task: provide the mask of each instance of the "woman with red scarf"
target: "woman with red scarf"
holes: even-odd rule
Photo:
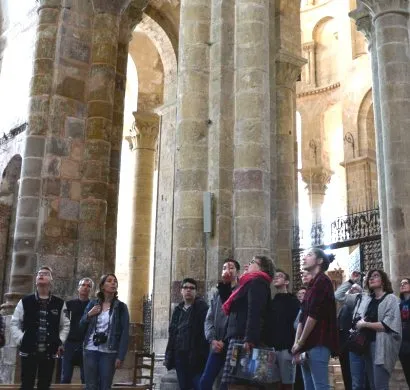
[[[243,342],[245,350],[249,350],[263,342],[263,327],[268,307],[271,297],[270,285],[274,274],[274,266],[272,260],[265,256],[255,256],[250,262],[247,270],[241,277],[239,281],[239,287],[235,290],[224,304],[222,308],[228,318],[226,337],[226,343],[228,346],[227,355],[222,380],[222,384],[229,384],[229,389],[238,388],[242,385],[230,374],[231,370],[230,362],[234,344]]]

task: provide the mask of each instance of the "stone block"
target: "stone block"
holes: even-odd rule
[[[44,155],[45,145],[45,141],[44,137],[28,136],[26,139],[25,157],[37,157],[42,158]]]
[[[36,178],[41,176],[42,162],[43,160],[39,158],[27,157],[29,158],[24,158],[22,168],[21,178],[29,177]]]
[[[33,217],[38,217],[39,213],[39,209],[40,201],[38,197],[25,197],[19,199],[19,205],[17,209],[17,213],[18,217],[29,217],[35,218]]]
[[[270,236],[270,230],[267,222],[267,218],[255,217],[235,217],[235,243],[239,243],[240,247],[249,248],[269,248]]]
[[[100,199],[102,200],[107,198],[107,183],[101,182],[85,182],[81,184],[82,188],[81,195],[83,199],[89,198]]]
[[[234,195],[234,212],[235,216],[264,217],[269,209],[269,197],[267,193],[260,191],[237,191]]]
[[[64,177],[76,179],[80,178],[80,163],[77,161],[72,160],[68,159],[62,159],[61,164],[61,168],[60,173],[62,177]]]
[[[74,117],[67,117],[65,120],[65,136],[68,138],[76,139],[80,139],[80,140],[84,139],[85,129],[85,120]]]
[[[89,101],[98,100],[104,101],[110,103],[108,104],[113,104],[114,100],[115,71],[115,68],[109,66],[103,65],[94,65],[91,70],[90,85],[89,97]]]
[[[263,190],[263,181],[264,172],[260,170],[246,169],[234,170],[234,190]]]
[[[64,238],[60,238],[46,237],[41,241],[42,250],[44,255],[50,255],[65,256],[72,257],[76,256],[76,240],[71,240]]]
[[[24,197],[25,196],[39,196],[40,194],[41,183],[41,179],[27,178],[22,178],[20,184],[20,196]]]
[[[109,143],[99,140],[101,141],[91,141],[93,142],[88,141],[86,144],[85,149],[85,159],[89,160],[108,161],[109,161],[110,157],[111,146]]]
[[[70,198],[71,181],[69,180],[61,180],[61,187],[60,196],[63,198]]]
[[[85,81],[73,77],[66,76],[60,82],[57,86],[57,91],[56,93],[64,97],[65,97],[83,102],[85,101]]]
[[[81,198],[81,183],[78,181],[72,181],[70,185],[70,190],[69,197],[73,200],[80,200]]]
[[[34,218],[18,218],[16,221],[16,231],[18,236],[21,237],[32,237],[36,236],[37,232],[38,221],[37,217],[32,217]]]
[[[64,198],[60,200],[59,207],[59,217],[64,220],[78,220],[79,218],[80,205],[78,201],[74,201],[69,199]]]
[[[15,237],[13,245],[13,250],[16,252],[26,252],[33,251],[35,246],[35,242],[36,240],[35,238],[27,237]]]
[[[48,124],[45,116],[41,115],[36,115],[30,114],[28,122],[29,122],[29,126],[27,132],[28,135],[45,135],[47,132],[48,128]]]
[[[102,178],[101,174],[102,168],[102,163],[99,161],[89,161],[83,163],[81,169],[81,174],[84,179],[89,180],[101,180]]]
[[[84,42],[78,39],[65,39],[63,49],[63,56],[69,59],[87,64],[90,62],[91,54],[91,50],[89,42]]]
[[[86,132],[86,139],[91,140],[93,139],[107,141],[105,142],[110,142],[111,134],[111,121],[101,117],[91,118],[87,119]]]
[[[103,63],[115,67],[117,63],[117,43],[106,42],[102,42],[98,42],[98,45],[94,43],[92,51],[92,63]]]
[[[113,116],[113,105],[107,102],[103,101],[92,101],[88,103],[88,112],[89,118],[98,117],[105,118],[109,120],[112,120]],[[123,115],[123,112],[120,113]]]
[[[105,224],[105,221],[107,213],[107,202],[104,200],[98,200],[88,199],[86,200],[82,200],[80,204],[80,218],[82,222],[89,222],[99,224]]]
[[[46,152],[55,156],[68,156],[69,154],[69,141],[65,139],[53,137],[49,137],[48,139],[47,137],[46,148]]]
[[[44,167],[43,171],[45,176],[59,176],[60,174],[61,159],[58,157],[51,156],[53,157],[46,157],[44,160]]]
[[[32,77],[31,84],[31,94],[32,96],[39,95],[47,95],[51,93],[52,85],[53,78],[51,74],[36,74]]]
[[[43,181],[43,195],[47,197],[50,196],[56,196],[56,197],[60,196],[61,186],[61,180],[58,178],[44,178]]]

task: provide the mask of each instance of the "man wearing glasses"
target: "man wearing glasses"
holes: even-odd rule
[[[181,293],[183,301],[174,309],[169,328],[169,335],[164,364],[168,370],[176,369],[179,386],[181,390],[199,389],[199,381],[207,360],[209,350],[209,346],[204,333],[204,324],[208,308],[207,303],[201,298],[197,296],[197,282],[191,278],[185,278],[181,284]]]
[[[54,368],[55,358],[63,350],[62,346],[68,335],[70,322],[66,314],[66,306],[63,300],[51,294],[52,270],[48,267],[41,267],[36,276],[36,292],[21,299],[18,303],[12,317],[10,326],[12,336],[19,347],[21,359],[21,389],[33,389],[37,378],[37,388],[42,390],[50,388],[51,381]]]
[[[94,286],[94,282],[89,278],[82,278],[78,285],[78,298],[67,301],[67,309],[70,320],[70,331],[68,335],[67,340],[64,346],[64,353],[62,361],[62,372],[61,383],[70,384],[72,379],[74,365],[79,366],[81,371],[81,380],[84,384],[83,355],[83,350],[82,346],[85,335],[84,329],[80,330],[79,323],[84,311],[90,300],[89,298]]]

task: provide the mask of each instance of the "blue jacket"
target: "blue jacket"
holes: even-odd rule
[[[128,349],[129,331],[129,312],[126,304],[116,299],[113,303],[113,310],[110,329],[108,336],[107,344],[109,349],[117,352],[117,358],[122,361],[124,360]],[[92,308],[94,306],[99,303],[99,300],[92,300],[88,304],[80,321],[80,328],[86,329],[84,344],[84,350],[87,345],[91,336],[95,329],[98,315],[87,319],[87,314]]]

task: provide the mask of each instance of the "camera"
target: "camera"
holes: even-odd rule
[[[102,344],[106,343],[106,342],[108,338],[107,334],[103,332],[96,332],[93,337],[93,342],[94,346],[98,346]]]

